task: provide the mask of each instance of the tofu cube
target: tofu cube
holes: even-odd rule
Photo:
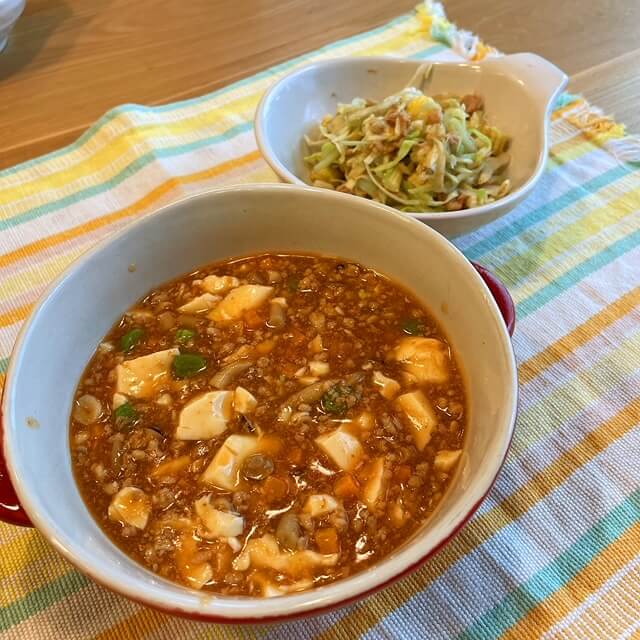
[[[206,530],[205,537],[210,538],[234,538],[242,534],[244,527],[244,521],[243,516],[214,508],[210,502],[211,494],[199,498],[195,503],[195,510],[203,525]]]
[[[108,511],[109,518],[124,525],[129,525],[141,530],[146,527],[151,510],[151,501],[144,491],[138,488],[129,486],[122,489],[115,494],[112,499]]]
[[[224,298],[207,316],[215,322],[221,323],[232,322],[241,319],[244,313],[249,310],[257,308],[266,302],[273,295],[274,287],[252,284],[240,286],[231,290]]]
[[[237,386],[234,392],[234,398],[233,402],[235,411],[240,414],[245,415],[252,413],[256,409],[258,402],[256,398],[246,389],[240,386]]]
[[[318,436],[315,440],[316,443],[329,458],[340,468],[346,471],[351,471],[357,467],[363,455],[363,449],[359,439],[343,427],[339,428],[329,433]]]
[[[439,471],[444,472],[449,472],[457,463],[462,453],[461,449],[456,450],[440,450],[436,455],[434,462],[434,468]]]
[[[204,278],[201,282],[200,286],[207,292],[211,294],[221,295],[234,288],[239,286],[240,282],[237,277],[229,276],[221,276],[211,275]]]
[[[384,469],[385,471],[384,458],[380,457],[367,464],[360,477],[364,482],[362,492],[362,499],[371,510],[383,496],[385,492]]]
[[[412,392],[401,395],[395,401],[396,406],[402,411],[406,418],[417,448],[422,451],[430,441],[433,431],[437,425],[437,418],[434,410],[429,401],[422,391],[417,390]]]
[[[187,403],[181,411],[175,435],[178,440],[203,440],[216,437],[225,431],[232,416],[233,396],[232,391],[212,391],[204,394]]]
[[[313,517],[321,517],[339,509],[339,502],[333,497],[326,494],[315,494],[308,497],[303,507],[303,511]]]
[[[449,377],[449,351],[447,345],[439,340],[421,337],[408,337],[402,339],[391,353],[391,357],[402,364],[403,369],[410,379],[418,383],[427,383],[440,384],[446,382]]]
[[[380,394],[387,400],[392,400],[399,392],[401,388],[400,384],[395,380],[386,376],[379,371],[373,371],[373,382],[378,388]]]
[[[239,475],[240,467],[245,458],[252,454],[260,451],[261,447],[258,436],[234,434],[228,437],[217,452],[211,462],[199,478],[201,482],[217,486],[222,489],[235,490],[241,483]]]
[[[169,381],[170,368],[173,360],[180,352],[176,347],[123,362],[116,367],[116,393],[135,398],[150,398]]]
[[[193,315],[205,312],[214,308],[221,299],[221,297],[209,293],[205,293],[177,308],[181,313]]]

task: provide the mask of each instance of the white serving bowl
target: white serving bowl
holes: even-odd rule
[[[369,201],[328,191],[279,185],[258,185],[220,189],[179,201],[131,224],[82,256],[44,294],[18,337],[7,373],[3,403],[4,451],[10,478],[25,512],[54,548],[92,578],[117,592],[158,609],[195,618],[226,622],[271,621],[320,611],[345,604],[374,591],[421,565],[466,522],[490,489],[507,452],[514,424],[517,390],[516,367],[506,324],[486,284],[462,254],[441,235],[409,218]],[[214,261],[266,251],[311,252],[334,255],[357,261],[387,274],[416,293],[442,325],[461,364],[469,397],[469,424],[459,471],[434,518],[381,563],[354,576],[317,589],[272,599],[212,596],[166,581],[130,559],[109,540],[89,514],[73,478],[68,438],[70,412],[76,386],[98,343],[121,314],[155,286]],[[19,522],[17,515],[0,511],[3,517]]]
[[[547,133],[550,113],[557,96],[567,84],[567,76],[551,63],[533,53],[523,53],[485,60],[481,63],[454,63],[434,62],[432,74],[424,90],[428,94],[451,94],[460,95],[475,93],[483,97],[488,121],[512,137],[511,162],[507,173],[512,183],[512,190],[507,196],[493,203],[457,212],[409,214],[449,237],[466,233],[507,213],[528,195],[542,175],[548,155]],[[356,97],[379,100],[399,91],[408,83],[423,61],[385,57],[360,57],[335,59],[309,65],[282,78],[267,91],[258,107],[255,118],[255,130],[258,146],[266,161],[283,181],[295,184],[307,184],[309,173],[303,159],[308,153],[303,136],[314,132],[323,116],[336,112],[337,104],[349,102]]]

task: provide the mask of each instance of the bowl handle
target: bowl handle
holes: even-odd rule
[[[22,526],[33,526],[26,513],[20,504],[8,474],[2,443],[3,439],[1,400],[1,393],[0,395],[0,520],[10,524]]]
[[[503,317],[509,335],[512,336],[515,328],[516,314],[514,302],[507,288],[499,279],[486,269],[477,263],[472,262],[472,264],[489,289]]]
[[[551,110],[559,93],[567,87],[568,77],[564,72],[552,63],[534,53],[519,53],[488,59],[482,62],[482,66],[490,66],[512,77],[520,83],[525,82],[530,88],[533,96],[538,97],[547,112]]]

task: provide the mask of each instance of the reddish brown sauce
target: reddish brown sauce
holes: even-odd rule
[[[71,425],[71,451],[76,478],[86,504],[104,531],[123,551],[154,572],[185,585],[226,594],[270,596],[304,589],[351,575],[380,560],[414,533],[441,500],[460,455],[465,423],[465,394],[458,369],[441,330],[418,299],[390,280],[363,266],[325,257],[290,255],[261,255],[208,266],[150,292],[114,326],[99,347],[79,383]]]

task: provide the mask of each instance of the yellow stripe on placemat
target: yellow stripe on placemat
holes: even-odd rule
[[[129,206],[122,208],[78,226],[73,229],[55,234],[41,240],[29,244],[16,251],[0,256],[0,268],[13,262],[19,260],[88,232],[107,226],[118,220],[134,216],[150,208],[163,196],[182,185],[201,181],[219,176],[234,169],[239,168],[261,159],[260,153],[257,150],[207,169],[185,176],[178,176],[172,177],[162,183]]]
[[[555,110],[554,111],[551,116],[552,121],[554,121],[565,118],[567,114],[587,104],[584,99],[580,98],[572,102],[571,102],[564,106]]]
[[[33,181],[0,189],[0,205],[7,205],[16,200],[22,200],[32,195],[73,184],[78,180],[99,174],[101,183],[121,170],[128,160],[133,160],[141,155],[134,148],[139,144],[144,147],[148,139],[169,137],[176,138],[206,129],[208,136],[220,134],[229,128],[230,122],[241,123],[250,122],[264,88],[247,95],[243,95],[228,102],[221,106],[214,106],[208,111],[203,110],[195,115],[171,122],[139,124],[111,138],[109,144],[73,166],[54,173],[39,176]],[[358,52],[358,56],[379,55],[403,48],[416,40],[411,34],[402,33]],[[13,216],[22,208],[18,205],[11,210]]]
[[[33,303],[29,303],[0,314],[0,327],[11,325],[24,320],[28,315],[33,307]]]
[[[51,549],[37,532],[29,529],[20,529],[18,535],[11,542],[0,544],[0,580],[3,580],[21,570],[27,562],[34,558],[40,557],[45,554],[50,553]]]
[[[158,628],[169,619],[169,616],[148,608],[139,607],[134,614],[129,615],[117,623],[98,635],[94,636],[94,640],[139,640],[151,632]]]
[[[148,146],[148,138],[175,138],[207,129],[207,135],[219,134],[229,127],[229,114],[245,122],[251,118],[251,113],[257,103],[258,94],[240,98],[228,107],[219,107],[210,111],[205,111],[178,121],[162,124],[140,124],[112,138],[109,144],[88,158],[64,171],[38,177],[37,181],[0,189],[0,205],[6,205],[15,200],[20,201],[30,196],[68,185],[73,185],[77,180],[98,177],[102,183],[123,169],[126,165],[141,155],[139,151]],[[239,116],[245,111],[245,117]]]
[[[74,247],[66,252],[51,256],[47,259],[35,264],[31,264],[25,269],[4,278],[0,292],[0,304],[36,289],[40,290],[50,283],[76,259],[80,256],[87,247],[87,244]],[[1,321],[0,326],[3,326]]]
[[[48,546],[46,550],[34,549],[33,557],[25,558],[16,558],[23,566],[22,570],[13,574],[5,579],[0,584],[0,608],[8,608],[18,602],[22,601],[35,591],[42,588],[46,591],[46,586],[75,570],[63,557],[53,552]]]
[[[606,328],[635,309],[640,305],[640,286],[625,294],[607,306],[539,353],[522,363],[519,367],[519,380],[521,384],[529,383],[542,372],[560,361],[581,346],[585,344]]]
[[[640,200],[640,188],[619,195],[609,202],[600,202],[593,210],[555,232],[529,245],[525,251],[517,254],[495,269],[497,276],[506,278],[511,283],[527,280],[517,291],[512,287],[512,293],[516,294],[517,301],[536,292],[554,279],[539,276],[545,271],[556,278],[566,271],[602,250],[601,242],[594,242],[592,247],[564,256],[562,271],[553,261],[572,248],[584,241],[591,240],[604,230],[635,216]],[[632,221],[627,229],[611,230],[609,237],[611,243],[631,231]],[[531,277],[533,268],[540,266],[536,279]]]
[[[593,558],[586,568],[571,579],[560,589],[554,593],[551,607],[547,601],[533,609],[503,636],[503,640],[522,640],[540,637],[559,620],[563,618],[578,604],[582,602],[591,594],[602,586],[616,572],[636,557],[640,548],[640,521],[628,530],[618,539],[600,554]]]
[[[637,609],[640,598],[640,561],[636,560],[634,565],[620,572],[622,575],[617,576],[614,585],[607,584],[598,591],[594,591],[586,595],[584,602],[578,609],[571,610],[566,617],[553,627],[546,635],[550,638],[572,640],[601,640],[608,637],[620,638],[625,637],[632,638],[637,636],[633,632],[634,625],[640,631],[640,620]]]

